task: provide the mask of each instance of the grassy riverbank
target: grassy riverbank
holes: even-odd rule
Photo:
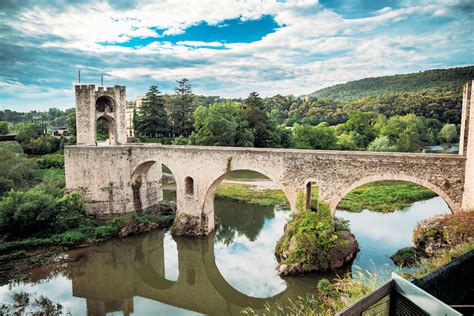
[[[365,209],[380,212],[390,212],[408,207],[415,202],[428,199],[437,196],[437,194],[421,186],[411,183],[400,181],[382,181],[367,184],[353,190],[342,199],[338,206],[339,209],[355,212],[360,212]]]
[[[249,184],[225,183],[221,183],[217,189],[216,196],[222,198],[230,199],[250,204],[265,206],[273,205],[277,205],[288,206],[288,202],[283,191],[282,190],[274,189],[258,190],[257,186]]]
[[[382,182],[375,182],[364,185],[352,191],[343,198],[339,204],[338,208],[344,210],[355,212],[360,212],[365,209],[378,212],[390,212],[408,207],[415,202],[428,199],[437,196],[434,192],[418,185],[400,181],[386,181]],[[288,206],[288,202],[283,191],[276,189],[262,189],[255,185],[250,184],[232,183],[222,183],[217,189],[216,194],[218,197],[236,200],[242,202],[258,205],[281,205]],[[318,190],[312,189],[312,201],[317,200]],[[242,180],[242,178],[235,177],[231,180]]]

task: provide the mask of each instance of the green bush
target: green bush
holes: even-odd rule
[[[36,161],[40,169],[58,168],[60,169],[64,168],[64,156],[61,154],[48,154],[43,156]]]
[[[72,231],[68,231],[62,234],[54,236],[53,240],[54,240],[56,244],[59,244],[63,246],[70,247],[81,243],[86,241],[87,240],[89,236],[78,230],[74,230]]]
[[[107,239],[112,237],[116,235],[118,231],[115,227],[104,225],[95,228],[95,234],[96,238],[101,239]]]
[[[24,152],[23,149],[20,144],[16,141],[2,141],[4,142],[0,142],[0,148],[4,149],[8,151],[16,154],[22,156],[24,156]]]
[[[78,193],[74,192],[64,195],[63,183],[55,179],[45,179],[44,182],[26,191],[10,191],[5,197],[0,200],[0,235],[6,234],[11,237],[21,237],[48,236],[55,233],[60,233],[80,227],[81,225],[90,226],[92,221],[86,216],[85,208]]]
[[[0,121],[0,135],[5,135],[9,133],[9,131],[8,122],[1,120]]]
[[[42,155],[51,153],[55,152],[59,149],[60,141],[52,136],[48,136],[44,135],[37,138],[32,139],[28,142],[22,144],[25,152],[29,154],[38,155]]]

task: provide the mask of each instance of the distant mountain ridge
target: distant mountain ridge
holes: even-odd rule
[[[430,93],[441,94],[446,91],[461,90],[464,83],[468,80],[474,80],[474,66],[469,66],[465,67],[460,67],[445,69],[436,69],[424,71],[416,73],[391,75],[378,77],[367,78],[336,85],[318,90],[310,94],[311,97],[326,99],[343,100],[353,100],[361,98],[393,93],[406,92],[410,92],[422,90],[430,90]]]

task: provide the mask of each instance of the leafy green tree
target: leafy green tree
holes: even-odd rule
[[[359,143],[358,139],[357,139],[359,135],[355,132],[345,132],[337,136],[337,146],[339,149],[346,150],[359,150],[358,143]]]
[[[239,103],[233,102],[222,102],[213,104],[208,107],[199,106],[194,113],[194,127],[195,131],[191,134],[190,140],[192,144],[202,145],[223,146],[253,146],[253,135],[244,116],[244,112]]]
[[[458,135],[457,128],[455,124],[445,124],[442,128],[439,133],[439,138],[444,142],[450,144],[458,140],[459,136]]]
[[[163,98],[157,86],[151,86],[146,96],[140,109],[137,114],[134,126],[138,133],[152,137],[163,137],[168,135],[169,131],[168,119]]]
[[[394,144],[393,145],[388,137],[389,136],[379,136],[369,144],[367,150],[372,151],[392,152],[397,150],[397,148]]]
[[[77,135],[76,126],[76,113],[74,108],[66,110],[65,126],[70,136],[68,140],[69,145],[70,144],[76,144]]]
[[[304,125],[296,124],[293,128],[293,147],[301,149],[334,149],[336,146],[336,137],[334,129],[330,128],[326,123],[322,123],[316,126]]]
[[[9,133],[9,131],[8,122],[4,121],[0,121],[0,135],[5,135]]]
[[[358,136],[356,137],[357,143],[357,147],[362,148],[366,148],[369,143],[374,140],[377,135],[374,126],[374,121],[376,117],[375,113],[370,112],[353,111],[349,113],[349,118],[345,125],[346,130],[353,133]]]
[[[193,127],[193,115],[194,109],[193,96],[191,86],[188,79],[184,78],[177,81],[177,86],[175,89],[175,94],[170,100],[169,108],[172,125],[172,131],[175,136],[181,135],[186,137],[190,135],[192,131]]]
[[[41,136],[45,135],[45,131],[43,126],[39,124],[35,123],[28,123],[24,124],[19,124],[15,126],[16,131],[17,133],[16,140],[23,146],[30,142],[33,139],[39,138]]]

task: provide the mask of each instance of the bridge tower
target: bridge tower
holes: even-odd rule
[[[77,145],[97,145],[97,137],[96,133],[98,120],[104,119],[107,123],[109,134],[107,143],[110,145],[124,144],[127,142],[126,123],[126,87],[117,85],[113,87],[100,87],[96,90],[95,85],[75,85],[76,116]]]
[[[464,190],[462,202],[462,210],[467,211],[474,211],[474,105],[474,95],[473,91],[474,79],[465,84],[464,88],[462,108],[461,131],[459,151],[459,154],[466,157]]]

